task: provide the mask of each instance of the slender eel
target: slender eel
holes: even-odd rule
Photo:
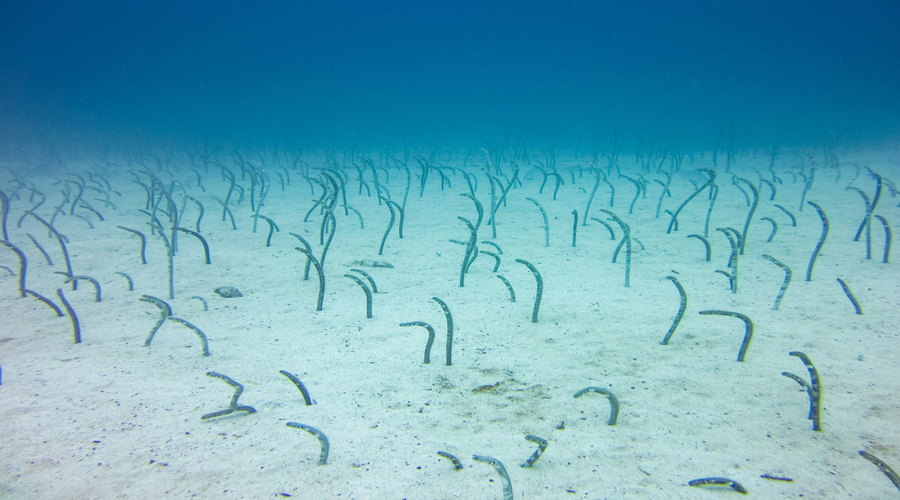
[[[304,248],[295,247],[295,249],[305,254],[312,263],[316,269],[319,281],[319,291],[317,301],[316,311],[322,311],[323,307],[325,284],[325,277],[321,266],[318,261],[309,251]]]
[[[357,216],[359,219],[361,227],[361,229],[364,229],[364,222],[363,218],[361,214],[358,210],[351,206],[345,204],[344,206],[346,212],[346,209],[352,210]]]
[[[747,490],[742,485],[735,481],[727,478],[722,478],[713,477],[709,478],[704,478],[692,480],[688,482],[688,485],[695,487],[710,485],[718,485],[727,486],[742,494],[748,494]]]
[[[368,281],[371,286],[371,292],[375,294],[379,293],[375,282],[373,278],[369,274],[362,270],[354,268],[351,268],[350,271],[355,272],[361,275]]]
[[[776,234],[778,229],[777,222],[773,219],[769,217],[763,217],[759,220],[764,220],[770,222],[772,225],[772,231],[766,242],[771,242],[773,238],[774,238]]]
[[[454,465],[454,470],[462,470],[463,467],[459,459],[453,455],[447,452],[442,451],[438,451],[437,454],[442,457],[447,459]]]
[[[810,385],[804,380],[800,377],[792,373],[788,372],[782,372],[782,375],[795,381],[808,393],[810,389]],[[811,402],[810,406],[809,419],[813,413],[812,399],[810,396],[810,402]]]
[[[498,278],[504,283],[508,290],[510,295],[510,301],[512,302],[516,302],[516,298],[514,290],[512,286],[508,280],[505,277],[501,275],[497,275]]]
[[[753,334],[753,324],[750,318],[743,314],[735,312],[716,310],[705,310],[698,313],[704,315],[718,315],[735,317],[741,319],[745,324],[745,334],[737,360],[739,362],[743,362]]]
[[[779,209],[787,215],[791,220],[792,226],[796,228],[796,220],[793,214],[786,209],[782,206],[777,204],[772,205]]]
[[[729,260],[729,265],[731,268],[731,274],[721,271],[717,271],[729,277],[731,281],[731,287],[732,293],[737,293],[738,285],[738,277],[737,273],[738,269],[738,260],[740,244],[740,234],[731,228],[716,228],[716,231],[722,232],[729,240],[732,250]]]
[[[49,255],[39,243],[34,236],[29,233],[27,235],[43,255],[48,264],[52,266],[53,263]],[[889,227],[887,230],[889,235]],[[875,217],[880,217],[879,215]],[[889,248],[889,241],[888,246]]]
[[[838,277],[837,280],[841,286],[843,290],[855,308],[857,315],[862,315],[863,313],[860,305],[855,297],[852,293],[844,280]]]
[[[379,250],[378,255],[383,255],[383,249],[388,235],[394,224],[396,219],[396,215],[394,206],[390,203],[386,203],[386,204],[390,211],[391,217],[389,224],[383,236]]]
[[[445,315],[447,326],[446,349],[446,365],[451,367],[452,361],[452,353],[453,331],[453,321],[451,313],[448,306],[444,301],[437,297],[432,297],[432,299],[440,305]]]
[[[168,316],[168,320],[174,321],[190,329],[196,333],[201,340],[202,344],[202,356],[210,356],[208,344],[208,340],[205,334],[198,328],[189,322],[183,319],[172,316]]]
[[[703,242],[706,252],[706,261],[709,262],[711,258],[711,247],[708,239],[701,235],[697,234],[692,234],[687,236],[689,238],[693,237],[698,239]]]
[[[775,199],[776,193],[776,189],[773,183],[769,181],[766,179],[760,179],[760,184],[759,189],[761,192],[762,185],[765,184],[769,186],[771,190],[771,194],[770,196],[769,201],[773,201]]]
[[[610,239],[614,241],[616,239],[614,231],[611,225],[607,222],[598,218],[591,218],[591,220],[595,220],[596,221],[602,225],[609,231],[610,235]]]
[[[261,215],[254,215],[250,217],[265,219],[269,226],[269,230],[266,242],[266,247],[270,247],[272,236],[275,231],[280,231],[275,222],[271,218]]]
[[[526,198],[526,200],[531,201],[539,209],[542,216],[543,222],[543,228],[545,232],[545,247],[549,247],[549,225],[548,218],[544,209],[537,201],[532,198]]]
[[[313,427],[305,424],[293,422],[288,422],[286,425],[293,428],[301,429],[315,436],[319,441],[321,446],[320,455],[317,465],[321,466],[326,465],[330,447],[329,442],[325,434]]]
[[[322,228],[325,228],[329,220],[331,221],[331,226],[328,239],[323,242],[324,244],[321,255],[319,258],[319,265],[324,268],[326,256],[336,231],[336,218],[332,210],[326,207],[325,209],[325,216],[323,217]]]
[[[799,207],[799,211],[802,211],[803,206],[807,193],[810,189],[814,180],[814,177],[816,169],[815,167],[812,167],[808,177],[804,176],[806,180],[802,193]],[[800,175],[803,175],[802,171]]]
[[[366,298],[366,318],[370,320],[373,316],[372,311],[372,293],[371,291],[363,280],[356,276],[351,274],[345,274],[344,276],[353,280],[362,288],[365,294]]]
[[[572,248],[576,247],[576,243],[578,223],[578,214],[577,210],[573,210],[572,215],[574,216],[574,220],[572,236]]]
[[[127,274],[123,272],[115,272],[115,274],[122,276],[127,280],[128,284],[128,291],[133,291],[134,289],[134,284],[132,278]]]
[[[481,203],[472,194],[468,193],[461,193],[460,195],[468,198],[472,200],[475,206],[478,216],[476,223],[474,225],[475,230],[478,230],[483,220],[483,207]]]
[[[516,259],[515,261],[528,267],[535,277],[537,287],[531,322],[535,324],[538,320],[538,315],[543,293],[543,283],[542,278],[538,270],[530,263],[521,259]]]
[[[74,343],[81,343],[81,335],[80,324],[74,310],[66,299],[61,288],[57,288],[57,294],[64,306],[70,317],[73,327]]]
[[[222,221],[224,222],[226,219],[227,205],[230,199],[232,194],[235,187],[235,178],[234,174],[231,170],[226,167],[219,165],[223,169],[222,173],[224,179],[226,176],[226,171],[228,174],[228,180],[230,181],[230,185],[225,200],[222,204],[223,204],[223,208]]]
[[[145,256],[146,250],[146,236],[142,232],[135,230],[122,226],[117,226],[117,228],[130,232],[137,235],[141,238],[141,254],[142,264],[147,264],[146,255]]]
[[[883,258],[883,263],[889,263],[889,258],[891,245],[892,235],[890,227],[886,219],[879,215],[873,216],[882,223],[885,233],[885,242]]]
[[[854,187],[848,187],[844,190],[852,190],[857,192],[863,199],[865,206],[865,215],[852,241],[857,242],[861,235],[863,230],[866,228],[870,221],[870,217],[869,216],[872,209],[872,205],[868,196],[864,191],[858,188]]]
[[[227,408],[201,416],[201,420],[204,420],[230,414],[236,411],[246,411],[248,414],[257,412],[253,407],[247,406],[241,406],[237,405],[239,397],[240,397],[244,389],[242,385],[225,375],[210,371],[211,372],[207,372],[207,376],[218,378],[224,381],[236,389]]]
[[[771,309],[778,310],[782,299],[789,284],[792,278],[792,270],[788,266],[769,255],[763,253],[762,257],[768,260],[781,268],[785,271],[785,279],[776,298],[774,305]]]
[[[7,241],[9,240],[7,228],[7,223],[9,211],[9,200],[6,194],[0,189],[0,202],[2,202],[2,221],[0,221],[0,226],[2,226],[3,240]],[[74,211],[74,202],[72,210]]]
[[[747,235],[748,229],[759,202],[759,193],[755,185],[748,180],[741,178],[736,179],[743,182],[749,186],[753,194],[753,201],[750,210],[747,216],[743,230],[741,234],[741,239],[739,253],[743,256]]]
[[[166,320],[172,313],[171,307],[165,302],[157,298],[147,295],[143,295],[139,300],[143,302],[151,303],[157,306],[161,312],[160,317],[157,322],[152,328],[144,344],[145,347],[149,347],[156,333]]]
[[[629,210],[629,215],[633,214],[633,208],[642,191],[643,185],[639,181],[627,176],[620,174],[620,177],[624,178],[630,181],[634,184],[636,188],[636,192],[634,197],[630,205]]]
[[[203,204],[198,200],[192,197],[188,196],[187,198],[195,202],[198,206],[199,210],[199,214],[195,224],[195,231],[200,234],[200,225],[205,212]]]
[[[474,460],[486,463],[494,467],[501,479],[503,495],[504,500],[513,500],[513,492],[510,480],[506,469],[500,461],[492,457],[480,455],[473,455],[473,460]]]
[[[866,260],[871,259],[871,223],[872,215],[880,198],[883,182],[881,176],[875,173],[867,166],[864,167],[868,170],[869,174],[875,178],[877,183],[876,191],[873,197],[872,202],[868,208],[865,221],[866,235]]]
[[[101,302],[101,288],[99,282],[95,279],[87,276],[81,275],[76,276],[69,276],[65,281],[66,284],[75,280],[83,280],[88,281],[94,286],[95,290],[95,302]]]
[[[877,466],[900,491],[900,476],[889,466],[881,460],[868,452],[861,450],[857,453]]]
[[[206,300],[202,297],[198,296],[190,296],[192,297],[188,297],[188,299],[193,299],[200,300],[202,304],[203,307],[203,311],[208,311],[208,304]]]
[[[625,278],[625,287],[630,287],[630,272],[632,248],[632,241],[630,231],[630,226],[620,219],[619,217],[609,210],[601,209],[601,211],[611,216],[613,219],[620,227],[624,233],[623,240],[626,244],[626,255]]]
[[[424,364],[430,364],[430,357],[431,349],[433,345],[435,338],[435,331],[433,327],[426,323],[417,321],[415,322],[409,322],[398,324],[402,327],[417,326],[423,327],[427,330],[428,334],[428,339],[425,350],[424,357]]]
[[[159,235],[162,239],[167,249],[168,271],[169,299],[174,299],[174,248],[170,242],[169,238],[165,234],[162,227],[156,219],[154,218],[159,229]]]
[[[56,313],[57,317],[61,317],[65,316],[61,309],[54,303],[42,295],[38,293],[31,290],[26,290],[26,293],[31,295],[47,305],[53,309]]]
[[[403,227],[405,219],[405,209],[395,202],[386,198],[385,202],[389,205],[393,205],[393,206],[399,214],[398,235],[399,239],[403,239]]]
[[[480,243],[489,245],[493,247],[497,250],[497,254],[499,255],[503,255],[503,252],[499,245],[493,242],[489,241],[483,241]]]
[[[472,251],[471,257],[467,263],[465,263],[465,272],[468,272],[469,269],[476,259],[481,252],[478,250],[477,246],[475,246]]]
[[[480,254],[484,254],[493,257],[495,260],[494,268],[493,268],[492,272],[496,272],[498,271],[501,264],[501,259],[499,255],[493,252],[483,251],[479,251]]]
[[[309,244],[303,237],[298,234],[292,232],[288,234],[293,236],[299,240],[303,244],[306,251],[303,253],[310,255],[312,254],[312,250]],[[311,265],[311,259],[308,257],[305,264],[303,280],[305,281],[309,279],[309,272]]]
[[[813,267],[816,259],[826,239],[829,229],[829,223],[825,213],[819,205],[813,202],[809,201],[807,203],[814,207],[822,220],[823,228],[820,238],[813,252],[808,265],[806,276],[806,281],[811,281]]]
[[[305,404],[308,406],[314,404],[311,398],[307,389],[300,379],[294,375],[284,370],[279,370],[279,374],[280,373],[289,379],[300,391],[304,399]]]
[[[477,235],[475,227],[470,221],[462,217],[458,217],[458,219],[464,222],[470,230],[470,237],[466,245],[466,249],[461,268],[459,286],[464,288],[464,281],[465,275],[471,262],[470,260],[473,256],[473,252],[475,249],[475,243],[477,240]]]
[[[17,254],[20,263],[19,274],[19,287],[20,293],[23,298],[27,296],[26,280],[25,282],[27,267],[27,260],[23,252],[19,248],[5,240],[0,240],[0,243],[9,248]]]
[[[813,431],[822,431],[820,419],[821,397],[821,385],[819,376],[817,370],[809,358],[806,354],[798,351],[793,351],[788,353],[790,356],[799,357],[804,363],[810,375],[810,383],[807,389],[810,400],[810,406],[809,419],[813,421]],[[796,380],[799,378],[791,377]]]
[[[711,186],[710,201],[705,220],[704,225],[704,236],[709,236],[708,229],[712,211],[719,192],[719,188],[714,182]],[[675,223],[675,228],[677,231],[677,220]]]
[[[67,238],[56,230],[51,228],[53,234],[55,235],[62,252],[68,275],[73,275],[70,258],[67,249],[66,244]],[[73,285],[73,288],[78,285],[76,280]]]
[[[663,211],[669,215],[670,215],[670,218],[674,219],[675,215],[674,213],[667,209]],[[678,232],[678,222],[676,218],[674,221],[674,230]],[[708,233],[708,229],[705,233],[706,234]]]
[[[574,396],[574,398],[578,398],[588,392],[594,392],[606,395],[609,399],[610,403],[610,416],[607,425],[612,426],[616,425],[619,412],[619,403],[616,397],[609,390],[597,387],[587,387],[577,392]]]
[[[669,341],[682,318],[686,309],[687,301],[687,296],[683,287],[676,277],[672,276],[667,276],[666,279],[672,281],[677,288],[681,297],[680,308],[670,328],[661,343],[661,345],[668,345]]]
[[[190,234],[197,238],[201,243],[205,252],[205,256],[206,264],[211,264],[210,257],[210,253],[208,244],[206,240],[203,236],[196,232],[191,230],[179,227],[178,230],[188,234]]]
[[[586,226],[588,218],[590,207],[599,185],[601,172],[597,169],[591,168],[595,175],[595,182],[587,203],[587,205],[584,214],[583,223],[582,225]],[[657,218],[658,216],[658,209],[657,211]]]
[[[524,468],[529,468],[533,466],[537,460],[541,457],[543,453],[546,449],[548,444],[547,440],[533,435],[526,435],[525,438],[528,441],[534,443],[538,445],[538,449],[522,464],[520,466]]]

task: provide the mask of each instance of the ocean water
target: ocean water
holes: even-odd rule
[[[640,499],[729,497],[743,490],[758,498],[887,498],[896,493],[886,467],[898,467],[898,274],[891,244],[899,220],[895,6],[888,3],[661,2],[461,3],[412,2],[254,3],[43,3],[5,5],[0,20],[0,174],[4,216],[0,269],[0,498],[529,498]],[[702,478],[723,478],[723,484],[690,485]],[[288,374],[308,388],[310,406]],[[525,468],[543,438],[547,449]]]

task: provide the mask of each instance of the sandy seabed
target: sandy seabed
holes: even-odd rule
[[[411,163],[402,240],[396,224],[378,254],[390,211],[365,191],[375,189],[370,168],[361,194],[357,170],[347,163],[346,200],[355,213],[335,205],[336,226],[325,262],[325,295],[321,312],[315,269],[303,280],[305,258],[292,231],[310,243],[320,258],[321,207],[313,207],[324,189],[303,179],[303,169],[265,158],[270,188],[260,212],[279,226],[267,247],[268,224],[261,219],[254,234],[249,178],[230,154],[218,158],[233,171],[244,197],[236,189],[229,202],[237,228],[223,220],[221,201],[230,189],[220,167],[177,157],[160,169],[150,161],[67,160],[64,167],[4,161],[0,187],[11,196],[7,239],[27,256],[27,287],[62,307],[56,289],[61,289],[79,318],[83,342],[73,344],[73,325],[35,297],[20,297],[18,256],[0,248],[0,497],[13,499],[106,498],[498,499],[504,496],[500,475],[489,464],[473,460],[473,454],[494,457],[506,466],[515,498],[656,499],[738,498],[729,486],[693,488],[687,482],[708,476],[737,480],[755,498],[887,498],[898,494],[889,478],[857,452],[863,449],[900,469],[900,273],[896,263],[883,264],[885,232],[880,220],[872,218],[871,259],[866,259],[866,233],[852,241],[867,211],[857,188],[873,199],[877,184],[863,164],[887,179],[898,177],[891,154],[879,151],[852,151],[828,166],[822,157],[804,200],[820,204],[831,225],[809,282],[806,269],[824,227],[814,207],[801,201],[812,165],[789,159],[776,161],[773,178],[768,156],[744,155],[727,173],[720,156],[716,184],[720,188],[709,225],[711,261],[705,261],[703,235],[709,189],[697,196],[677,215],[680,228],[667,234],[669,215],[708,178],[698,168],[713,168],[711,155],[686,156],[655,216],[666,176],[621,158],[621,172],[646,186],[632,206],[636,185],[613,169],[608,171],[616,198],[601,180],[588,215],[581,224],[595,178],[585,162],[562,158],[555,163],[563,182],[554,201],[554,175],[539,194],[543,175],[522,163],[522,185],[510,190],[489,227],[489,213],[478,229],[478,251],[461,288],[459,276],[470,232],[460,216],[476,223],[464,171],[472,175],[486,213],[491,202],[489,180],[471,161],[444,153],[419,194],[421,167]],[[205,205],[200,232],[209,241],[211,265],[198,239],[180,232],[174,257],[174,298],[169,298],[168,259],[163,239],[150,234],[146,189],[153,173],[170,189],[180,210],[185,193]],[[84,181],[84,198],[105,220],[81,205],[63,204],[53,226],[67,239],[73,274],[97,279],[103,300],[82,278],[74,292],[57,239],[34,217],[20,219],[40,198],[32,187],[48,197],[34,213],[49,221],[69,189],[71,199]],[[804,362],[788,353],[801,350],[812,360],[821,378],[821,433],[808,418],[809,397],[782,371],[810,380]],[[741,234],[752,202],[748,180],[761,192],[737,266],[738,293],[731,293],[730,240],[716,228],[734,227]],[[150,347],[143,345],[162,311],[141,298],[145,293],[171,305],[172,315],[198,327],[208,337],[210,356],[190,328],[169,319],[158,330]],[[403,203],[407,173],[392,163],[375,171],[394,201]],[[230,376],[245,388],[238,403],[257,410],[216,417],[200,417],[227,407],[235,389],[207,372]],[[888,180],[874,212],[897,229],[898,199]],[[377,284],[372,319],[366,319],[366,297],[359,284],[343,275],[363,268]],[[610,210],[630,226],[633,244],[627,288],[625,247],[612,263],[623,230],[601,210]],[[744,322],[733,316],[701,315],[700,310],[734,311],[752,319],[754,330],[744,361],[736,361],[746,332]],[[682,283],[688,300],[683,318],[667,346],[660,344],[679,310],[680,294],[669,276]],[[320,443],[290,421],[318,428],[331,441],[327,465],[319,466]],[[586,387],[606,388],[619,399],[618,423],[608,426],[610,402],[602,393],[572,397]],[[430,364],[422,363],[428,333],[399,323],[425,321],[436,329]],[[452,366],[445,365],[447,322],[435,296],[453,312]],[[531,322],[537,282],[521,258],[541,272],[544,289],[537,322]],[[538,446],[526,440],[527,434],[548,440],[546,452],[531,468],[520,467]],[[778,310],[773,306],[786,274],[763,253],[785,263],[794,273]],[[305,406],[301,393],[279,370],[295,374],[307,387],[316,404]],[[197,204],[188,200],[180,226],[196,230]],[[323,181],[324,157],[309,156],[310,176]],[[145,232],[147,265],[141,264],[140,239],[122,226]],[[236,286],[244,297],[224,298],[214,288]],[[528,197],[543,205],[549,220],[549,247],[538,207]],[[862,316],[836,280],[841,277],[858,300]],[[463,462],[461,471],[436,453],[443,450]],[[573,247],[573,210],[578,210],[577,240]],[[172,228],[167,214],[157,211],[162,226]],[[51,266],[27,234],[47,250]],[[378,260],[394,267],[360,267]],[[512,303],[503,275],[517,295]]]

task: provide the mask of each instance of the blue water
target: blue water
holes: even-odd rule
[[[189,140],[224,139],[269,141],[300,137],[347,141],[402,136],[418,143],[479,140],[496,133],[572,142],[617,129],[634,148],[638,140],[693,143],[710,149],[721,135],[744,145],[800,144],[838,138],[881,138],[896,133],[900,111],[900,39],[896,31],[900,5],[892,1],[622,1],[297,1],[154,1],[149,2],[36,0],[3,2],[0,12],[0,128],[6,135],[147,133]]]

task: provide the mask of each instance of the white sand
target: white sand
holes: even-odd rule
[[[402,241],[393,229],[381,257],[377,253],[390,211],[358,193],[357,171],[348,165],[348,202],[365,216],[364,230],[355,214],[337,210],[337,229],[326,260],[324,310],[316,312],[317,276],[302,282],[303,258],[289,232],[301,233],[319,253],[320,211],[302,222],[315,197],[297,170],[283,192],[267,153],[272,189],[261,212],[281,228],[267,249],[265,221],[253,235],[248,188],[241,205],[232,204],[239,230],[222,221],[220,200],[228,189],[216,166],[203,174],[203,193],[186,159],[175,160],[169,169],[207,209],[200,228],[211,246],[212,265],[204,264],[201,244],[181,233],[175,264],[175,299],[168,299],[166,247],[148,231],[144,192],[121,157],[118,171],[106,171],[116,209],[106,208],[95,189],[84,196],[107,220],[77,208],[96,228],[67,213],[54,224],[68,239],[74,273],[97,278],[102,288],[102,303],[85,280],[74,293],[57,272],[66,271],[58,246],[32,217],[15,224],[30,205],[26,189],[11,204],[8,238],[28,255],[27,287],[59,303],[55,289],[62,288],[80,318],[83,342],[73,345],[72,324],[35,299],[18,297],[18,278],[0,269],[0,416],[3,498],[277,498],[503,498],[499,477],[490,465],[471,460],[473,454],[495,457],[506,465],[516,498],[739,498],[727,487],[700,489],[686,485],[690,479],[717,476],[738,480],[756,498],[889,498],[898,494],[888,478],[856,452],[866,449],[900,471],[898,263],[881,264],[885,233],[876,219],[872,226],[872,260],[865,260],[865,239],[851,241],[865,213],[860,194],[844,190],[860,164],[899,181],[892,152],[850,152],[841,156],[839,183],[834,168],[819,168],[807,199],[821,204],[832,225],[810,282],[803,278],[823,225],[811,205],[799,210],[803,181],[785,172],[800,172],[799,162],[786,156],[775,165],[781,180],[774,203],[765,185],[739,266],[739,293],[731,294],[725,275],[730,245],[716,227],[742,228],[749,209],[720,159],[717,183],[721,188],[710,225],[713,262],[705,262],[701,242],[686,235],[703,231],[707,191],[690,202],[679,217],[680,230],[666,235],[669,216],[654,217],[663,175],[646,173],[650,191],[627,213],[636,188],[613,171],[614,212],[630,224],[635,242],[629,289],[624,286],[624,254],[611,264],[616,244],[596,221],[579,227],[577,247],[571,248],[573,208],[583,215],[594,176],[577,174],[578,160],[557,160],[565,182],[552,202],[552,178],[539,196],[540,177],[512,191],[497,216],[497,242],[503,250],[500,272],[515,286],[516,303],[492,271],[493,259],[483,254],[473,263],[463,289],[457,285],[465,247],[447,241],[469,238],[460,216],[477,219],[463,176],[446,170],[453,187],[442,190],[434,170],[420,199],[415,162]],[[48,219],[63,198],[54,178],[97,169],[90,157],[53,171],[4,161],[49,198],[36,212]],[[822,432],[813,432],[806,393],[782,371],[809,379],[804,364],[789,351],[808,353],[822,377]],[[160,311],[139,299],[143,293],[168,301],[175,315],[201,328],[209,338],[210,357],[202,357],[197,335],[167,320],[148,349],[143,344]],[[365,319],[364,293],[344,275],[358,258],[389,261],[394,269],[366,268],[382,292],[374,296],[374,319]],[[673,211],[692,191],[693,168],[712,168],[710,155],[683,164],[662,207]],[[240,402],[259,411],[203,420],[200,416],[226,407],[234,390],[206,372],[224,373],[245,386]],[[707,308],[739,312],[751,317],[756,329],[744,363],[736,362],[745,327],[737,318],[698,315]],[[668,276],[677,276],[688,294],[687,312],[668,346],[659,345],[678,309],[680,296]],[[455,324],[452,366],[444,366],[445,318],[432,296],[447,301]],[[767,175],[769,157],[742,157],[732,171],[758,185],[757,167]],[[622,407],[616,426],[606,426],[610,405],[602,394],[573,395],[587,386],[602,386],[617,395]],[[538,323],[530,323],[536,280],[516,259],[528,260],[543,274],[544,291]],[[305,423],[323,431],[332,443],[327,466],[317,466],[320,446],[314,437],[285,423]],[[784,275],[763,253],[789,264],[795,274],[778,311],[771,310]],[[431,365],[422,364],[426,330],[398,324],[424,320],[437,330]],[[876,212],[897,227],[900,210],[886,185]],[[518,467],[535,450],[528,433],[548,439],[548,450],[532,469]],[[306,407],[299,392],[278,370],[293,372],[306,384],[317,404]],[[406,174],[391,167],[387,187],[395,200],[402,200]],[[488,207],[490,184],[470,160],[467,170],[478,178],[477,197]],[[539,211],[526,197],[538,199],[550,216],[550,247],[545,247]],[[148,232],[147,266],[140,263],[139,240],[116,225]],[[610,190],[601,182],[589,216],[609,208]],[[844,278],[865,312],[859,316],[835,279]],[[237,286],[245,296],[228,300],[212,293],[217,286]],[[873,196],[875,181],[863,171],[853,185]],[[16,254],[2,247],[0,264],[19,272]],[[50,267],[25,234],[34,235],[55,261]],[[198,211],[190,201],[181,226],[193,228]],[[640,174],[633,157],[620,159],[624,173]],[[463,471],[436,454],[442,450],[460,457]],[[773,242],[765,243],[772,226],[761,217],[773,217],[780,226]],[[459,168],[463,157],[443,155],[439,163]],[[797,218],[796,228],[773,203],[785,205]],[[11,193],[10,172],[2,171],[3,189]],[[763,474],[793,478],[793,483],[764,479]],[[135,279],[131,293],[118,271]],[[171,175],[146,162],[167,183]],[[485,220],[478,241],[492,235]],[[192,295],[210,302],[206,312]],[[324,159],[305,157],[316,168]]]

